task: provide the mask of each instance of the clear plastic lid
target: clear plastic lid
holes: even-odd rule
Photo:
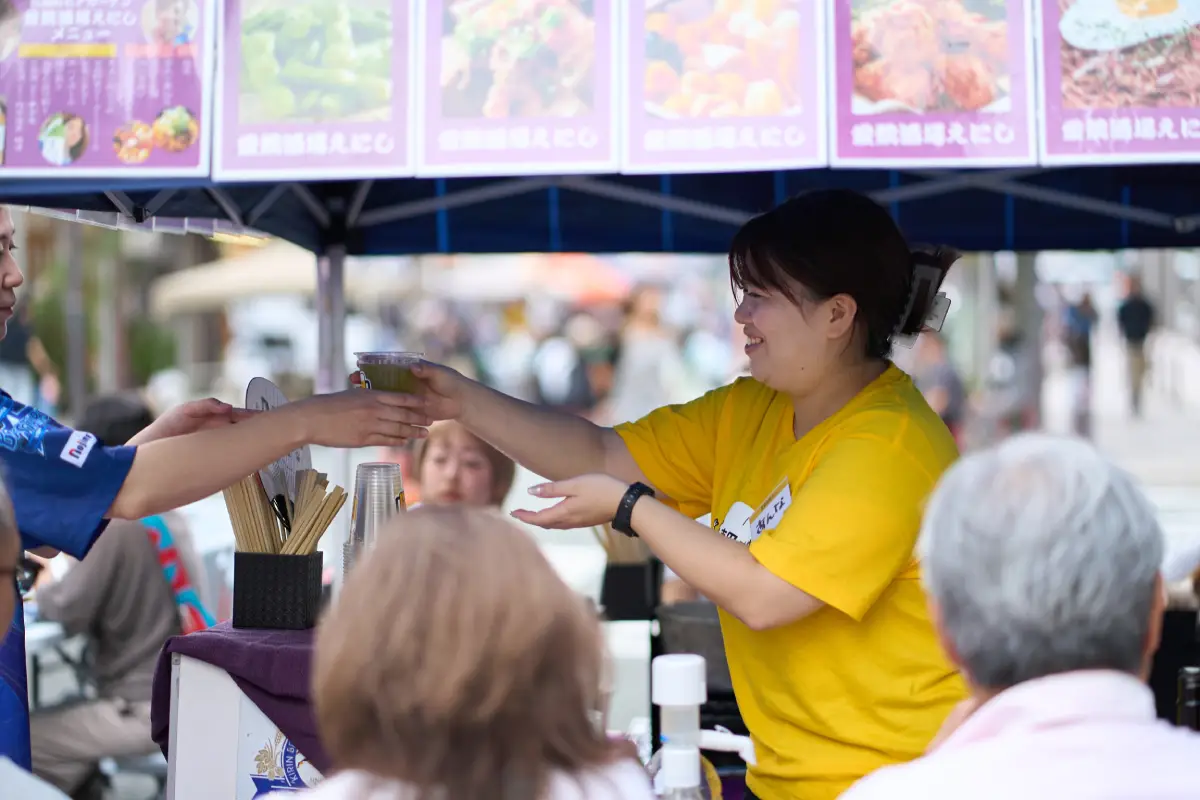
[[[365,365],[391,364],[407,366],[420,362],[424,357],[424,352],[394,351],[364,351],[366,352],[354,352],[358,365]]]

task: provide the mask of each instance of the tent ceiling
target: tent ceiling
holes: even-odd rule
[[[94,181],[14,181],[0,184],[0,201],[49,208],[73,208],[124,215],[141,220],[149,216],[222,218],[278,236],[315,252],[343,242],[350,254],[533,252],[724,252],[736,225],[801,190],[838,186],[868,192],[890,208],[913,241],[949,243],[967,251],[1200,247],[1200,164],[1131,167],[970,171],[879,171],[829,170],[731,174],[376,181],[224,185],[159,182],[126,183],[118,190]]]

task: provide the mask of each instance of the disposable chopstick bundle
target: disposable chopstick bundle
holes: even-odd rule
[[[327,476],[314,470],[301,470],[296,477],[297,495],[290,507],[290,529],[284,526],[278,518],[257,475],[248,476],[223,492],[238,550],[244,552],[286,555],[308,555],[315,552],[321,538],[346,501],[347,495],[343,488],[335,485],[330,493]]]
[[[303,517],[300,526],[292,531],[284,545],[282,553],[290,555],[305,555],[315,552],[320,539],[332,523],[337,514],[345,503],[347,498],[345,491],[340,487],[335,486],[332,492],[313,504],[314,510]]]
[[[224,490],[223,494],[230,517],[238,549],[244,552],[277,553],[281,539],[280,527],[257,475],[253,474]]]

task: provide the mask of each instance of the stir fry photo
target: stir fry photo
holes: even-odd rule
[[[445,117],[497,119],[543,117],[572,118],[589,113],[593,107],[596,36],[591,0],[452,0],[444,4],[441,49],[441,82],[442,112]]]

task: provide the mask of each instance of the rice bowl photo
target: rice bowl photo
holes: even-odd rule
[[[161,111],[153,125],[153,140],[155,147],[173,153],[183,152],[195,143],[199,135],[199,126],[193,114],[183,106],[175,106]]]

